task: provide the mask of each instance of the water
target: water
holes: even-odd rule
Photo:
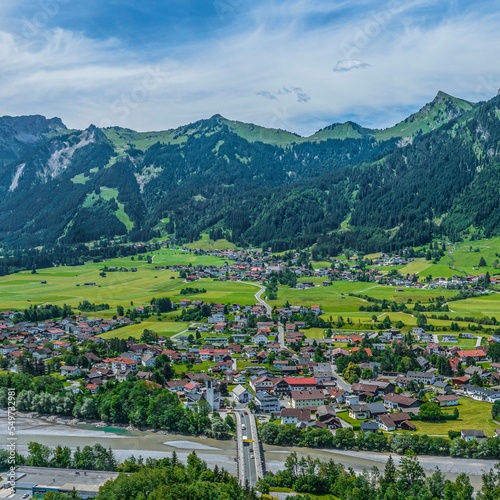
[[[26,455],[28,442],[33,441],[53,447],[59,445],[68,446],[73,449],[99,443],[106,448],[111,448],[119,462],[133,455],[154,458],[162,458],[171,455],[174,450],[180,460],[185,461],[192,450],[211,467],[217,465],[224,468],[233,474],[237,474],[236,461],[236,444],[234,440],[225,441],[149,431],[129,431],[123,428],[109,426],[100,428],[90,424],[74,425],[58,421],[53,422],[43,418],[34,418],[18,414],[16,420],[17,452]],[[365,469],[371,470],[375,466],[382,470],[387,458],[387,454],[333,450],[321,450],[304,448],[286,449],[280,447],[264,445],[267,470],[276,471],[283,468],[287,456],[294,450],[300,457],[310,455],[326,460],[332,459],[359,472]],[[438,465],[448,479],[455,479],[460,472],[467,472],[475,488],[480,488],[482,472],[493,467],[495,460],[463,460],[446,457],[420,457],[421,464],[426,471],[433,471]],[[7,412],[0,410],[0,446],[5,448],[7,441]]]

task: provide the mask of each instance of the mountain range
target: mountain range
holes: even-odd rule
[[[500,233],[500,210],[498,196],[500,185],[500,95],[486,102],[473,103],[439,92],[433,101],[395,126],[383,130],[369,129],[352,122],[330,125],[309,137],[230,120],[218,115],[175,129],[158,132],[140,132],[118,127],[69,130],[59,118],[46,119],[40,116],[0,117],[0,246],[8,249],[73,245],[121,236],[135,242],[163,234],[169,234],[181,242],[197,240],[203,232],[241,244],[264,246],[277,250],[312,246],[317,256],[329,256],[346,247],[364,251],[396,250],[404,246],[424,244],[436,236],[457,240],[467,235],[488,236]]]

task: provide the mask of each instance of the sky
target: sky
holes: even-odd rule
[[[1,0],[0,5],[0,115],[41,114],[48,117],[59,116],[69,128],[116,125],[142,131],[169,129],[220,113],[227,118],[309,135],[328,125],[352,120],[366,127],[383,128],[391,126],[431,101],[439,90],[474,102],[494,97],[500,87],[498,52],[500,45],[500,0],[381,0]]]

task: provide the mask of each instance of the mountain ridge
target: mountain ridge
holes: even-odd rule
[[[353,122],[333,124],[306,138],[286,131],[233,121],[218,115],[167,131],[139,132],[118,127],[100,129],[91,125],[83,131],[68,130],[60,119],[33,118],[33,127],[29,128],[29,117],[20,117],[17,129],[29,129],[31,142],[15,140],[16,127],[8,128],[10,118],[0,122],[0,144],[15,160],[3,164],[0,185],[0,245],[6,248],[78,244],[101,239],[119,237],[137,241],[167,233],[181,241],[194,241],[202,231],[224,236],[236,243],[271,246],[275,249],[313,246],[323,255],[345,246],[366,250],[379,250],[423,243],[438,235],[457,238],[467,233],[496,234],[499,230],[498,204],[494,192],[498,183],[499,97],[477,105],[439,92],[433,100],[401,122],[383,131],[365,128]],[[479,192],[488,200],[489,213],[476,201]]]

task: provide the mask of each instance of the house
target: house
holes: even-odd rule
[[[422,372],[408,371],[406,375],[407,378],[418,383],[423,383],[427,385],[431,385],[435,382],[436,378],[435,374],[432,372]]]
[[[358,404],[359,404],[360,400],[358,395],[344,395],[344,400],[346,405],[351,406]]]
[[[379,416],[387,413],[387,410],[383,403],[379,402],[374,402],[376,403],[367,403],[366,406],[367,406],[371,416],[373,417],[377,417]]]
[[[81,372],[80,368],[78,367],[64,365],[60,367],[60,372],[61,376],[78,376],[82,373]]]
[[[383,403],[386,408],[393,410],[403,410],[411,408],[417,408],[421,406],[421,401],[416,398],[406,396],[398,394],[391,393],[383,396]]]
[[[462,430],[461,433],[461,438],[466,441],[478,440],[483,439],[487,439],[487,437],[484,432],[483,430]]]
[[[375,421],[369,421],[367,422],[362,422],[360,425],[360,430],[364,432],[377,432],[379,428],[379,424]]]
[[[358,395],[360,400],[363,401],[368,397],[373,398],[377,396],[379,389],[378,385],[374,384],[364,383],[353,383],[351,387],[353,394]]]
[[[385,415],[378,416],[379,428],[388,432],[393,431],[402,426],[403,422],[409,422],[410,418],[411,418],[409,414],[404,412],[399,413]],[[409,427],[408,425],[405,427]]]
[[[500,399],[500,392],[483,388],[477,386],[469,385],[465,385],[464,390],[465,394],[473,399],[481,401],[485,401],[493,404],[496,400]]]
[[[178,392],[183,390],[184,388],[188,383],[186,380],[170,380],[172,381],[167,381],[165,385],[170,390],[174,392]]]
[[[92,394],[96,394],[98,390],[99,386],[97,384],[93,383],[88,383],[85,388],[85,389],[90,391]]]
[[[261,377],[256,376],[252,376],[251,378],[250,376],[250,386],[255,392],[262,391],[268,391],[272,390],[273,386],[273,382],[270,378],[265,376]]]
[[[259,411],[267,413],[275,412],[279,412],[281,408],[280,402],[278,398],[272,395],[266,391],[258,391],[255,396],[255,401],[256,407]]]
[[[322,406],[324,403],[325,397],[322,390],[310,390],[308,391],[291,391],[291,406],[294,408],[298,408],[315,407]]]
[[[451,392],[452,391],[452,387],[448,381],[443,381],[439,380],[441,381],[437,381],[432,385],[435,389],[435,391],[440,393],[441,394],[447,394]]]
[[[322,405],[317,408],[316,413],[316,417],[317,421],[325,425],[330,429],[334,429],[342,427],[341,420],[337,417],[335,409],[333,407],[326,405]]]
[[[368,406],[365,403],[353,405],[349,408],[349,417],[356,420],[363,420],[369,418],[370,418],[370,412]]]
[[[456,354],[460,361],[465,362],[466,362],[471,359],[475,361],[481,361],[486,360],[487,355],[486,354],[483,350],[484,349],[477,349],[473,350],[459,350]]]
[[[253,342],[256,344],[267,344],[267,337],[266,335],[262,333],[257,333],[253,338]]]
[[[341,404],[344,402],[345,398],[345,392],[344,390],[337,387],[334,387],[328,391],[328,393],[333,400],[335,400],[336,403]]]
[[[311,413],[310,409],[302,408],[304,409],[288,408],[283,408],[280,413],[281,420],[281,424],[289,424],[306,423],[311,420]]]
[[[457,406],[458,404],[458,396],[449,394],[451,395],[445,395],[437,396],[434,400],[438,405],[442,407],[449,406]]]
[[[316,389],[318,383],[316,377],[284,377],[284,381],[289,384],[290,390],[307,390]]]
[[[313,367],[313,373],[318,383],[328,382],[334,380],[334,378],[331,364],[327,363],[319,363]]]
[[[252,400],[253,398],[252,394],[245,388],[240,384],[239,384],[232,390],[232,394],[236,400],[240,403],[245,404]]]
[[[147,354],[142,357],[141,364],[146,367],[150,367],[154,366],[155,362],[155,356],[152,354]]]
[[[117,381],[119,382],[123,382],[131,379],[133,375],[133,371],[132,370],[128,368],[128,369],[118,371],[115,375]]]

